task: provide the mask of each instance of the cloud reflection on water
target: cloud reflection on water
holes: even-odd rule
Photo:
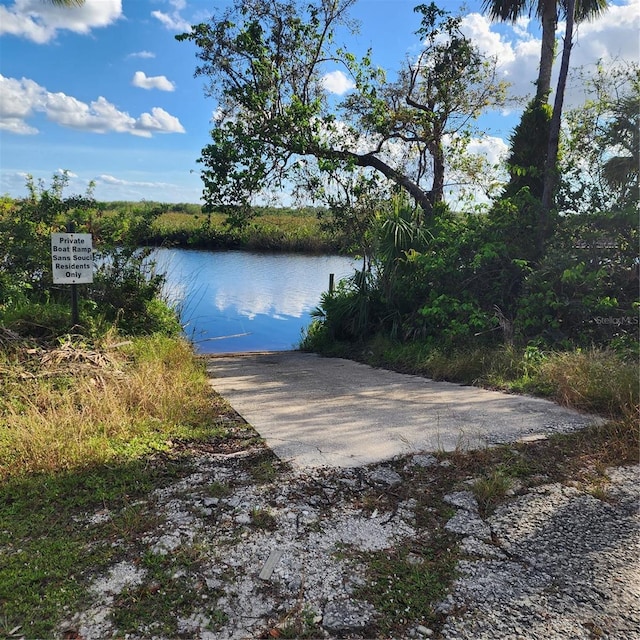
[[[301,329],[310,323],[310,313],[319,303],[322,293],[328,289],[330,273],[335,274],[336,281],[352,273],[355,265],[350,259],[337,256],[308,256],[293,254],[262,254],[234,251],[215,252],[178,249],[159,249],[155,256],[159,271],[166,274],[165,294],[171,302],[178,305],[183,323],[201,352],[218,352],[232,350],[290,349],[299,340]],[[224,336],[235,336],[228,340]]]

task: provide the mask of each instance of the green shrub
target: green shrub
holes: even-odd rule
[[[21,336],[35,338],[42,341],[49,342],[55,341],[55,339],[68,333],[71,323],[71,313],[69,303],[57,302],[32,302],[27,299],[22,299],[11,304],[0,307],[0,325],[12,331]]]
[[[9,202],[3,200],[0,209],[0,235],[3,239],[0,282],[0,323],[22,334],[43,339],[53,339],[71,331],[94,333],[116,325],[121,333],[129,335],[151,334],[157,332],[175,334],[180,331],[176,315],[161,299],[163,277],[155,273],[147,251],[138,249],[138,243],[144,236],[154,218],[162,213],[163,207],[132,207],[109,211],[94,201],[90,189],[85,196],[64,197],[63,193],[68,183],[68,175],[64,172],[54,175],[50,187],[27,178],[28,197]],[[92,233],[94,250],[94,282],[89,285],[77,285],[80,313],[80,326],[72,328],[69,287],[54,286],[51,268],[51,233],[65,230],[71,224],[76,232]]]

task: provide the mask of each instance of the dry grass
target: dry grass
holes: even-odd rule
[[[537,375],[540,381],[554,390],[553,395],[555,400],[564,405],[588,412],[595,412],[617,418],[637,418],[639,401],[639,391],[638,362],[623,359],[611,350],[594,349],[554,354],[542,362]]]
[[[214,431],[219,413],[224,413],[221,400],[214,398],[203,369],[186,341],[159,337],[145,338],[117,344],[112,336],[98,347],[88,348],[70,341],[55,350],[16,348],[0,355],[0,480],[24,473],[60,471],[171,448],[171,438],[188,438],[206,422]]]

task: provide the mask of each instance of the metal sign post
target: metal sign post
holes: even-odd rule
[[[53,284],[71,284],[71,292],[72,322],[74,326],[79,324],[78,297],[77,284],[93,283],[93,260],[92,237],[90,233],[51,233],[51,248],[53,279]],[[73,225],[69,225],[68,229],[73,229]]]

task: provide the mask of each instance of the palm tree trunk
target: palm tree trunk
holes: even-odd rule
[[[539,243],[541,249],[549,233],[549,219],[558,182],[557,161],[563,103],[569,67],[570,57],[573,41],[574,20],[576,0],[567,0],[566,13],[566,27],[564,39],[562,57],[552,116],[550,124],[549,141],[545,163]]]
[[[557,21],[557,0],[540,0],[540,15],[542,26],[542,39],[539,72],[538,78],[536,84],[536,101],[543,103],[548,101],[547,100],[551,90],[551,77],[554,58],[555,44],[555,32]]]

